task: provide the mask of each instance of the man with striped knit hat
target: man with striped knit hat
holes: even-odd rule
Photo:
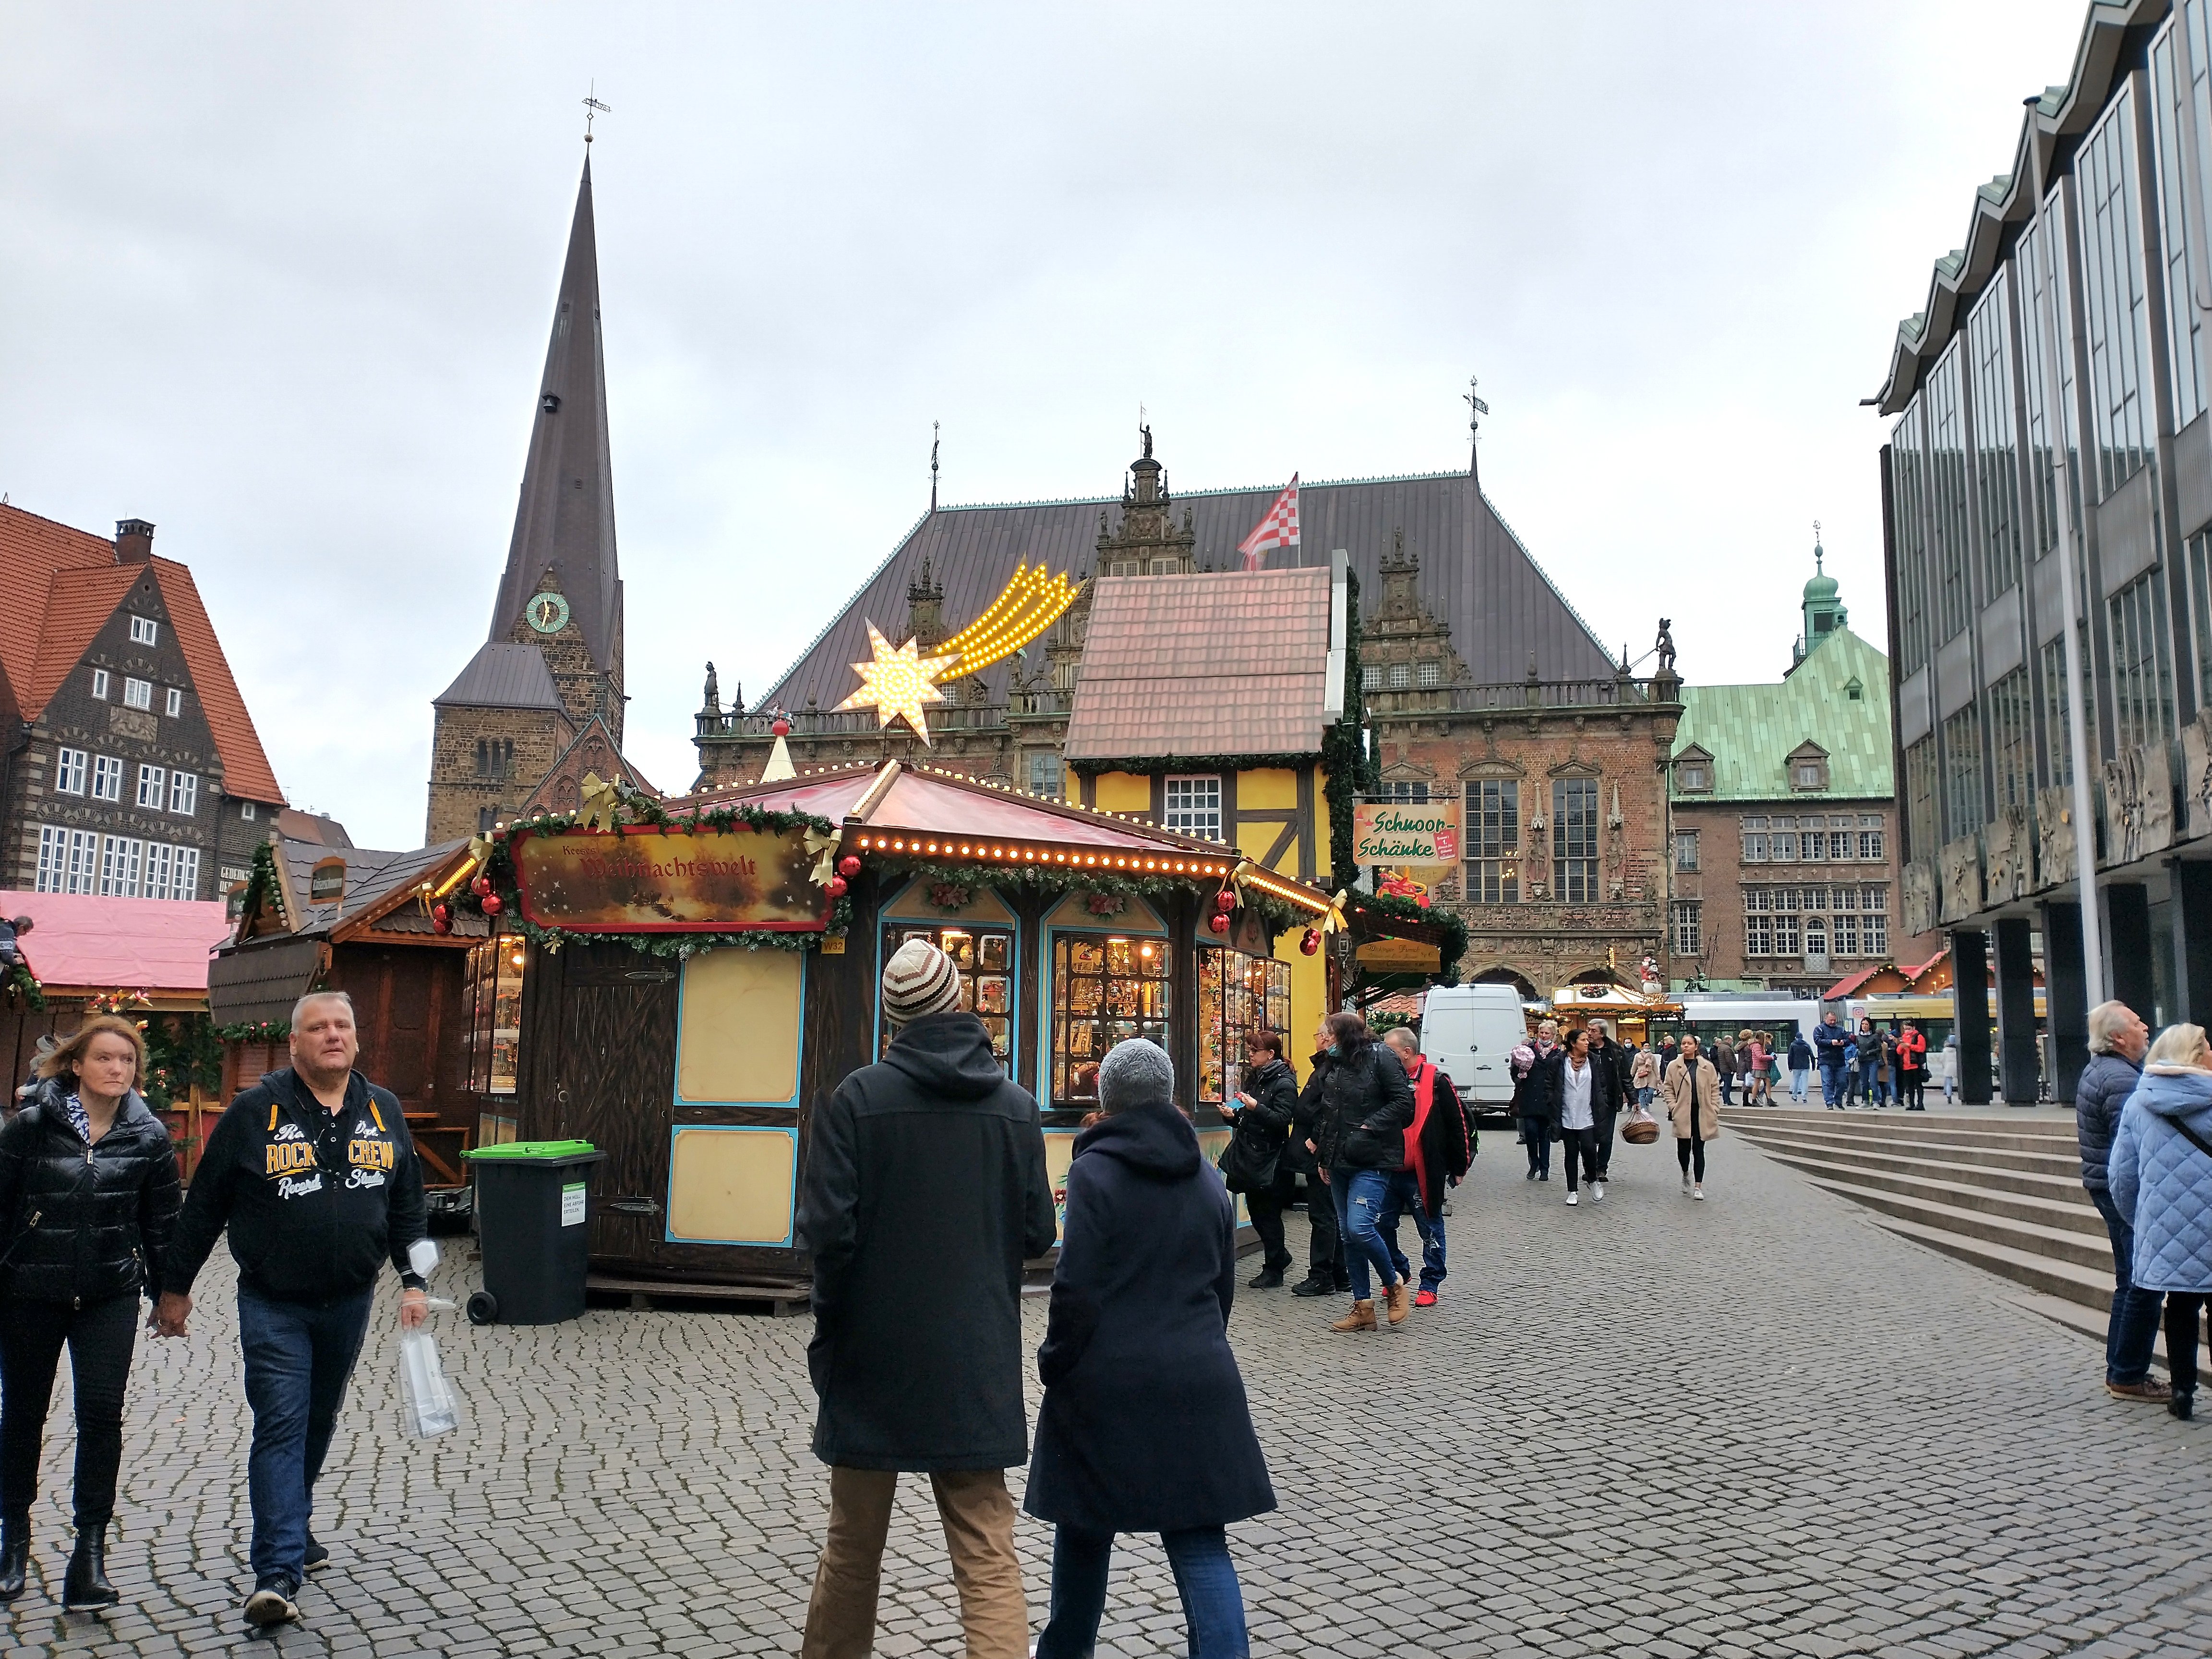
[[[874,1646],[880,1562],[899,1472],[928,1474],[953,1563],[970,1659],[1024,1659],[1029,1649],[1027,1613],[1004,1470],[1028,1462],[1019,1307],[1023,1264],[1054,1245],[1056,1219],[1036,1100],[1007,1076],[978,1017],[961,1010],[961,975],[949,957],[925,941],[908,940],[889,960],[881,981],[880,1012],[894,1037],[882,1062],[856,1069],[815,1112],[797,1227],[813,1258],[811,1378],[819,1401],[812,1450],[830,1468],[830,1519],[801,1648],[802,1659],[862,1659]]]

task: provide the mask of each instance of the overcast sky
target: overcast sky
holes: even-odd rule
[[[1818,4],[979,5],[85,6],[0,0],[9,112],[0,186],[0,487],[17,507],[101,532],[136,514],[193,568],[289,798],[340,817],[366,847],[421,842],[433,697],[482,641],[507,547],[582,150],[580,100],[592,82],[609,105],[593,155],[634,758],[664,789],[688,785],[702,665],[763,690],[927,507],[931,421],[942,420],[946,501],[1098,495],[1118,489],[1146,404],[1173,484],[1189,489],[1463,467],[1468,376],[1481,377],[1485,490],[1603,640],[1642,653],[1668,613],[1693,682],[1775,678],[1786,665],[1817,518],[1856,629],[1882,638],[1875,391],[1900,319],[1923,306],[1933,260],[1962,240],[1974,187],[2012,162],[2023,96],[2069,73],[2083,0],[1861,0]]]

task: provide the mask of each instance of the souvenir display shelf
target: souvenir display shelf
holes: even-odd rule
[[[887,922],[883,928],[883,957],[885,961],[903,944],[918,939],[945,951],[961,973],[961,1010],[978,1014],[988,1034],[994,1054],[1012,1072],[1012,1021],[1013,1011],[1013,978],[1017,960],[1013,930],[966,923],[940,925],[903,919]],[[888,1049],[895,1031],[884,1021],[878,1039],[879,1057]]]
[[[1291,967],[1287,963],[1228,949],[1201,947],[1199,952],[1200,1103],[1218,1106],[1231,1099],[1240,1087],[1248,1037],[1261,1030],[1272,1031],[1285,1037],[1286,1054],[1293,1040],[1286,1029],[1291,1017]]]
[[[1167,1048],[1172,979],[1170,948],[1164,939],[1062,934],[1054,939],[1052,975],[1052,1058],[1050,1097],[1054,1108],[1086,1108],[1097,1105],[1097,1070],[1105,1054],[1119,1042],[1142,1036]]]

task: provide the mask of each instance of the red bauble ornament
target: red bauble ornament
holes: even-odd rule
[[[1235,893],[1229,889],[1225,888],[1218,893],[1215,902],[1217,910],[1226,913],[1235,908],[1237,902]]]
[[[1304,932],[1299,947],[1303,954],[1309,956],[1316,954],[1320,947],[1322,936],[1316,929],[1310,928]]]
[[[471,883],[471,890],[480,896],[489,895],[492,890],[492,884],[488,876],[479,874]]]
[[[838,873],[848,880],[856,877],[861,872],[862,862],[856,854],[848,854],[840,860],[837,866]]]
[[[482,900],[481,908],[486,915],[495,916],[501,913],[503,907],[502,901],[495,894],[485,896]]]
[[[452,930],[452,923],[443,917],[434,918],[433,924],[434,933],[441,936],[448,935]]]
[[[434,922],[440,923],[449,922],[450,915],[448,907],[442,902],[433,907],[432,915]]]
[[[842,896],[848,890],[848,884],[842,876],[833,876],[825,885],[825,890],[833,900]]]
[[[1230,924],[1227,914],[1218,912],[1208,919],[1208,925],[1211,931],[1218,934],[1225,933],[1229,929]]]
[[[780,738],[787,736],[790,727],[790,722],[786,719],[780,716],[772,721],[771,729],[774,735]]]

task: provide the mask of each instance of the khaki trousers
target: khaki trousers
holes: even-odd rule
[[[931,1478],[961,1602],[967,1659],[1027,1659],[1029,1628],[1025,1596],[1013,1539],[1014,1509],[1001,1469],[935,1474]],[[828,1528],[808,1613],[800,1659],[866,1659],[873,1650],[882,1557],[886,1540],[897,1475],[895,1472],[832,1467]]]

